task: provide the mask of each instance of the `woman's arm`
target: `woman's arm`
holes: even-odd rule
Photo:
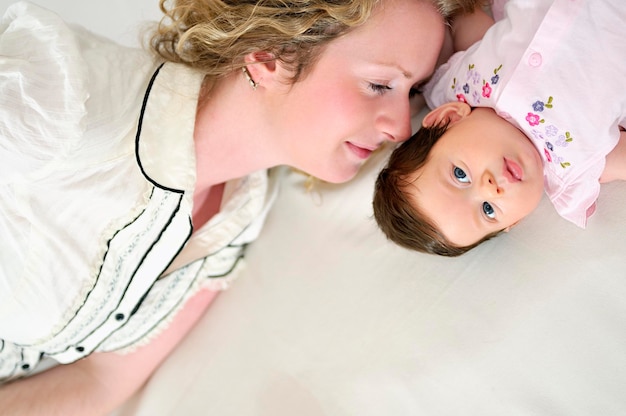
[[[626,132],[622,129],[620,132],[620,138],[615,148],[607,155],[606,159],[605,168],[600,178],[600,183],[605,183],[617,180],[626,180]]]
[[[454,17],[448,30],[446,30],[443,44],[436,64],[436,68],[445,63],[454,53],[467,48],[482,38],[484,34],[494,22],[493,18],[481,9],[476,9],[474,12]],[[425,98],[420,94],[414,97],[411,101],[411,111],[412,116],[418,113],[426,106]]]
[[[452,22],[450,32],[452,36],[452,43],[454,52],[465,50],[478,41],[482,39],[487,30],[494,24],[494,19],[484,11],[481,9],[476,9],[474,12],[457,16]]]
[[[0,388],[0,413],[14,416],[29,415],[61,415],[65,416],[78,415],[106,415],[121,405],[146,382],[151,375],[189,331],[201,316],[218,292],[206,290],[202,290],[189,300],[167,328],[149,344],[129,354],[105,353],[95,353],[75,363],[59,366],[39,374],[10,383]]]

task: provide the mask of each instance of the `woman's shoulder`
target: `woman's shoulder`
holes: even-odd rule
[[[0,21],[0,92],[0,132],[5,142],[10,144],[1,151],[11,153],[11,158],[18,160],[22,157],[24,161],[44,161],[62,156],[59,152],[68,152],[80,144],[91,125],[102,125],[120,111],[136,105],[136,97],[144,87],[153,66],[152,57],[145,51],[124,47],[90,32],[80,27],[69,25],[56,13],[23,0],[9,7]],[[28,169],[29,163],[23,163],[23,169]],[[87,116],[98,118],[95,122]],[[140,66],[146,70],[137,71]]]

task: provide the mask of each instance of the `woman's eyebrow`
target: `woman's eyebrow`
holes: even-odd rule
[[[408,71],[398,64],[396,63],[381,62],[379,61],[380,62],[375,62],[376,65],[378,65],[395,69],[401,72],[404,77],[408,79],[412,78],[413,74],[409,71]]]

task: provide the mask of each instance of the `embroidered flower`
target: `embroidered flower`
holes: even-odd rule
[[[549,151],[548,150],[544,148],[544,153],[548,162],[552,162],[552,158]]]
[[[540,123],[543,122],[538,115],[534,114],[529,112],[526,117],[526,121],[528,122],[530,126],[536,126]]]
[[[537,140],[539,140],[544,141],[545,139],[542,132],[538,130],[534,129],[532,129],[531,132],[532,136]]]
[[[560,135],[557,140],[556,143],[557,146],[563,147],[567,147],[569,143],[573,141],[573,139],[568,131],[567,133],[566,131],[565,135]]]
[[[496,68],[495,68],[493,72],[495,76],[491,77],[491,83],[492,85],[496,85],[499,81],[500,78],[498,74],[499,70],[503,69],[502,68],[502,64],[501,64]]]
[[[574,140],[569,131],[564,132],[553,124],[544,125],[544,126],[529,129],[531,134],[530,137],[535,141],[538,146],[543,146],[543,151],[546,161],[554,166],[560,166],[563,170],[568,168],[572,165],[567,160],[568,152],[562,149],[566,147]],[[544,110],[553,108],[553,98],[551,95],[546,101],[537,100],[530,105],[536,113],[528,112],[525,119],[532,128],[543,123],[547,124],[545,119],[540,117],[537,113],[545,112],[547,118],[553,114]],[[558,154],[555,150],[558,150]]]
[[[467,103],[467,100],[463,94],[457,94],[456,97],[459,102]]]
[[[491,92],[492,94],[492,89],[489,83],[485,83],[482,88],[482,96],[486,98],[490,98]]]
[[[464,93],[467,94],[470,92],[470,88],[468,84],[466,84],[468,83],[464,84],[463,89]]]
[[[556,136],[558,132],[558,128],[557,128],[553,125],[548,125],[547,127],[546,125],[545,131],[547,136],[552,137]]]
[[[546,102],[539,100],[535,101],[532,105],[533,110],[537,112],[542,112],[546,108],[551,109],[553,106],[552,102],[554,97],[550,96],[549,96],[547,101]]]
[[[473,91],[472,96],[473,99],[475,104],[479,104],[480,102],[480,95],[478,91]]]
[[[471,63],[468,67],[466,78],[469,81],[473,84],[477,84],[481,82],[481,77],[479,72],[475,70],[475,65]]]

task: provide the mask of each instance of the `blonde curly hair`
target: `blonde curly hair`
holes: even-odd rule
[[[216,79],[244,66],[244,56],[252,52],[262,51],[269,52],[271,56],[289,66],[293,71],[292,83],[297,81],[303,73],[316,59],[324,45],[367,21],[379,0],[219,0],[160,0],[160,7],[164,16],[150,41],[153,51],[167,61],[183,63],[204,72],[208,79]],[[431,0],[446,19],[460,12],[472,10],[481,0]]]

